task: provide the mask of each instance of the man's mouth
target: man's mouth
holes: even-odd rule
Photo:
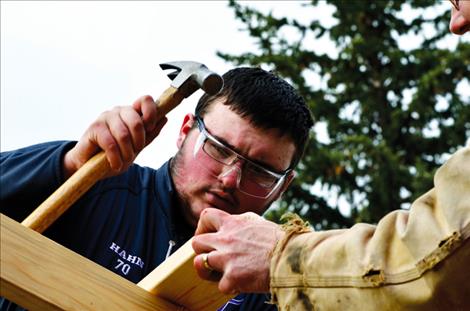
[[[206,197],[208,201],[209,204],[217,208],[227,211],[232,211],[234,210],[236,206],[236,202],[233,196],[233,195],[221,190],[214,190],[214,189],[206,192]]]

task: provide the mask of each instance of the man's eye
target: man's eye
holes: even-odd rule
[[[250,171],[259,176],[264,176],[268,177],[272,176],[265,171],[265,170],[260,167],[254,165],[250,165]]]
[[[231,156],[231,152],[227,149],[223,147],[213,143],[214,142],[207,141],[207,148],[211,155],[219,159],[223,159],[227,158]]]
[[[217,152],[220,156],[225,158],[230,156],[231,154],[227,149],[221,146],[216,145],[214,146]]]
[[[267,187],[271,187],[277,180],[277,178],[276,178],[267,172],[262,168],[254,165],[250,165],[247,169],[247,175],[249,175],[251,179],[261,185]]]

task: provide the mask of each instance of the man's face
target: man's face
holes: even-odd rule
[[[218,165],[206,155],[199,156],[203,150],[197,149],[198,153],[194,154],[195,145],[201,132],[197,126],[193,126],[196,121],[194,115],[187,115],[180,130],[177,145],[180,150],[174,160],[172,173],[172,177],[181,202],[186,220],[195,227],[202,209],[211,207],[220,209],[232,214],[238,214],[250,211],[261,214],[281,195],[293,178],[293,173],[288,174],[279,188],[266,198],[254,197],[240,191],[237,182],[237,178],[246,178],[248,174],[244,175],[246,164],[241,160],[230,166]],[[209,110],[203,117],[204,123],[207,130],[211,135],[244,157],[275,172],[282,172],[288,169],[295,152],[295,146],[292,140],[285,136],[281,136],[278,130],[272,129],[268,130],[256,128],[247,120],[242,118],[223,104],[217,102],[212,104]],[[209,167],[218,169],[207,169]]]
[[[452,10],[452,14],[449,26],[450,31],[455,34],[461,35],[470,30],[470,1],[466,0],[454,0],[451,1],[453,5]]]

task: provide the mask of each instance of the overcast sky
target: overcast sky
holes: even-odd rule
[[[216,56],[216,50],[233,54],[257,50],[247,33],[240,30],[244,25],[235,20],[233,10],[228,8],[227,1],[5,1],[1,0],[1,152],[50,140],[78,140],[89,124],[95,120],[100,113],[117,105],[128,105],[142,95],[148,94],[156,98],[168,87],[170,82],[158,65],[163,62],[181,60],[192,60],[204,63],[213,70],[221,74],[233,67]],[[168,115],[169,121],[157,139],[141,153],[136,162],[142,165],[157,167],[176,152],[176,139],[184,114],[192,111],[202,91],[198,91]],[[301,7],[301,1],[250,1],[245,3],[264,11],[272,10],[275,15],[294,16],[302,21],[310,20],[312,15],[323,17],[322,22],[327,24],[333,22],[325,17],[330,15],[327,9],[311,11]],[[333,53],[326,43],[311,42],[313,49]],[[404,45],[416,44],[419,40],[409,38]],[[446,2],[445,10],[450,10]]]
[[[0,150],[4,151],[52,140],[77,140],[100,113],[117,105],[129,105],[140,96],[148,94],[157,99],[171,83],[157,64],[164,62],[182,60],[191,60],[203,63],[213,70],[221,74],[233,67],[216,56],[216,51],[238,54],[249,51],[256,52],[256,48],[246,32],[241,31],[244,25],[235,20],[233,10],[229,8],[226,1],[7,1],[1,0],[0,5],[1,19],[1,131]],[[169,120],[159,137],[140,154],[136,162],[141,165],[157,168],[177,151],[176,140],[179,129],[185,114],[193,111],[201,92],[199,90],[168,115]],[[327,27],[335,22],[330,16],[329,8],[324,5],[322,9],[302,8],[301,1],[240,1],[264,12],[271,11],[276,15],[293,16],[302,22],[310,20],[312,16],[319,17]],[[328,41],[319,42],[307,37],[303,43],[318,52],[336,54],[335,50]],[[324,197],[333,205],[338,205],[344,214],[350,210],[339,194],[323,193]],[[403,39],[399,44],[405,49],[419,45],[420,40],[411,36]],[[470,87],[467,79],[465,84],[459,85],[463,96],[470,99]],[[406,10],[402,13],[405,18],[411,14],[434,15],[435,11],[413,12]],[[322,124],[316,124],[317,138],[325,137]],[[443,43],[451,48],[458,42],[457,35]],[[441,9],[450,11],[450,4],[444,2]],[[469,35],[459,40],[468,40]],[[319,81],[312,80],[315,86]]]
[[[168,87],[170,82],[158,65],[163,62],[179,60],[192,60],[204,63],[213,70],[221,74],[233,67],[216,56],[216,51],[239,53],[253,49],[252,40],[240,29],[243,25],[235,20],[233,12],[228,6],[226,1],[63,1],[1,1],[1,150],[5,151],[50,140],[77,140],[89,125],[100,113],[117,105],[128,105],[142,95],[148,94],[156,98]],[[176,137],[185,113],[192,112],[201,92],[199,90],[168,115],[169,121],[158,138],[140,154],[136,162],[142,165],[157,167],[176,152]],[[299,4],[291,1],[255,2],[258,7],[267,10],[274,5],[274,10],[285,12],[300,10]]]

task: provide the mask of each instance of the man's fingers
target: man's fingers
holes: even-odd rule
[[[161,117],[159,117],[157,109],[158,101],[156,103],[151,96],[147,95],[141,97],[134,102],[133,105],[134,110],[140,114],[144,124],[146,132],[153,132],[157,124]]]
[[[163,126],[168,120],[164,117],[158,117],[158,109],[156,104],[151,96],[142,96],[134,102],[132,106],[116,107],[101,114],[96,121],[92,123],[75,147],[64,156],[64,161],[65,175],[68,177],[76,171],[98,151],[103,150],[112,170],[109,175],[120,173],[130,165],[135,159],[139,152],[155,138],[160,132]]]
[[[225,219],[229,214],[221,210],[213,208],[206,208],[201,212],[200,217],[197,228],[195,234],[196,235],[211,232],[217,232]]]
[[[220,268],[215,267],[214,258],[215,252],[211,252],[209,253],[205,253],[198,255],[194,258],[194,266],[199,276],[203,279],[215,282],[221,280],[222,274],[218,270]]]
[[[123,164],[120,154],[119,146],[117,142],[114,138],[107,124],[103,121],[104,122],[98,122],[93,125],[88,134],[86,134],[87,138],[85,140],[84,145],[90,146],[99,146],[99,149],[105,151],[110,167],[114,170],[120,170]],[[92,154],[86,154],[89,152],[85,152],[81,155],[86,157],[85,162],[90,158],[91,158]],[[81,144],[82,140],[78,143]]]
[[[228,273],[224,273],[219,282],[218,287],[219,291],[225,294],[231,294],[236,295],[240,293],[240,292],[236,287],[235,289],[235,284],[230,278]]]
[[[207,253],[212,251],[218,247],[220,243],[219,244],[217,238],[217,233],[206,233],[204,234],[198,235],[193,237],[192,241],[192,245],[193,249],[197,255],[198,254]]]
[[[106,123],[113,137],[116,142],[119,149],[119,154],[123,162],[124,163],[128,162],[133,157],[134,151],[134,147],[133,147],[131,135],[127,127],[119,115],[113,112],[106,118]]]
[[[144,147],[151,143],[158,135],[165,124],[168,120],[164,115],[160,115],[158,107],[159,101],[154,101],[151,96],[146,95],[139,98],[133,104],[133,109],[138,112],[142,119],[145,130],[145,138]]]
[[[143,121],[139,113],[130,107],[125,107],[120,110],[119,116],[126,127],[131,139],[133,150],[133,156],[135,157],[145,146],[146,134]],[[123,141],[123,143],[128,143],[128,141]]]

